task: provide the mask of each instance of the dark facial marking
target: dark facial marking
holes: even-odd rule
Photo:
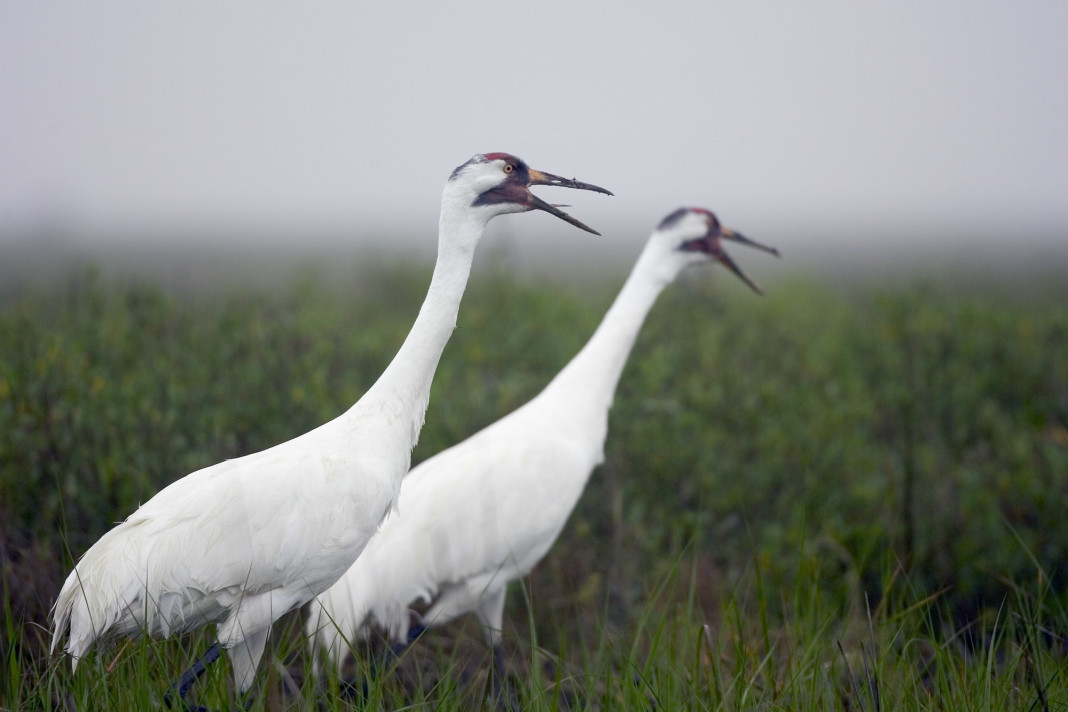
[[[712,255],[716,250],[720,248],[720,243],[718,239],[711,239],[707,236],[703,237],[697,238],[683,242],[677,249],[684,252],[700,252]]]
[[[669,229],[682,220],[685,215],[690,212],[707,216],[710,220],[710,232],[718,232],[720,225],[719,221],[714,214],[707,210],[699,208],[679,208],[662,220],[657,229],[662,230]]]
[[[494,152],[485,154],[477,154],[470,159],[453,170],[448,180],[453,181],[460,175],[467,166],[474,164],[490,162],[496,160],[502,160],[512,166],[512,171],[506,174],[509,180],[521,180],[524,186],[529,186],[530,179],[528,166],[519,158],[503,152]],[[482,204],[486,202],[500,202],[502,201],[492,201],[476,202],[475,205]]]
[[[657,227],[658,230],[664,230],[673,226],[681,220],[691,209],[686,208],[679,208],[664,218]]]
[[[491,160],[503,160],[514,168],[510,173],[506,173],[504,181],[497,186],[480,194],[472,203],[472,207],[509,202],[521,205],[529,205],[530,201],[528,187],[531,181],[528,167],[522,160],[508,154],[487,154],[487,159],[491,156],[499,157]]]

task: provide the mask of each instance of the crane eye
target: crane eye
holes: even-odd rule
[[[510,173],[514,170],[514,166],[511,164],[505,164],[504,168],[503,169],[506,174]]]

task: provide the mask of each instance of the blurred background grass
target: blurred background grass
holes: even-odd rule
[[[554,630],[629,623],[652,586],[677,567],[681,551],[695,558],[697,598],[715,602],[755,560],[769,590],[788,590],[799,576],[812,577],[843,609],[866,596],[876,604],[891,576],[906,573],[917,599],[937,594],[946,614],[962,626],[1003,604],[1016,582],[1033,579],[1040,567],[1054,599],[1065,601],[1068,532],[1063,523],[1068,494],[1068,291],[1063,282],[1027,280],[1019,291],[985,288],[965,275],[837,287],[798,277],[779,277],[759,299],[719,271],[693,271],[664,294],[648,318],[618,389],[606,455],[557,545],[534,576],[531,591]],[[44,654],[46,615],[64,574],[93,541],[167,483],[198,468],[284,441],[338,414],[361,395],[392,357],[422,301],[431,265],[392,262],[353,267],[348,283],[311,267],[274,279],[212,290],[164,288],[152,277],[107,275],[86,265],[9,293],[0,306],[0,538],[3,585],[19,640],[3,649],[36,657]],[[450,445],[530,399],[590,336],[622,281],[623,272],[588,273],[583,281],[549,281],[515,274],[500,255],[477,270],[438,372],[415,463]],[[524,610],[508,606],[522,630]],[[609,620],[583,620],[578,609]]]

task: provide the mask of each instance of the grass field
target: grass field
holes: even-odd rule
[[[716,272],[694,273],[664,294],[646,323],[616,395],[606,456],[554,550],[507,602],[505,646],[510,652],[505,698],[522,709],[1068,710],[1068,525],[1068,295],[1062,284],[993,293],[945,282],[913,282],[901,287],[834,289],[803,280],[781,280],[759,299]],[[144,709],[158,705],[161,692],[210,638],[116,645],[91,656],[71,675],[68,659],[47,654],[46,614],[75,557],[163,485],[196,468],[284,441],[338,414],[370,385],[400,344],[424,295],[430,269],[396,267],[349,287],[321,283],[312,273],[271,288],[180,295],[79,270],[47,289],[10,296],[0,306],[0,549],[3,595],[0,617],[0,709]],[[519,279],[491,269],[475,276],[438,372],[416,462],[458,441],[533,396],[588,338],[622,280],[608,276],[579,288]],[[488,658],[473,620],[433,632],[397,662],[364,650],[344,676],[312,676],[295,615],[279,623],[252,694],[251,709],[471,709],[485,703]],[[226,668],[219,665],[193,693],[203,705],[227,708],[230,698]],[[355,681],[359,694],[346,697],[343,685]]]

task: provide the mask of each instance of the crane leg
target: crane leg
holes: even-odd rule
[[[390,648],[390,657],[396,657],[403,653],[406,649],[416,642],[416,641],[427,629],[423,623],[416,623],[409,628],[404,642],[394,643]]]
[[[507,683],[503,646],[498,642],[492,646],[492,663],[488,683],[488,693],[495,705],[496,712],[516,712],[520,709],[516,695]]]
[[[220,644],[214,643],[203,656],[193,663],[191,667],[184,672],[176,683],[170,687],[164,695],[164,701],[167,708],[172,708],[173,693],[178,692],[178,701],[188,709],[203,709],[196,707],[191,707],[186,701],[186,696],[192,686],[204,673],[209,665],[218,659],[220,655]]]
[[[492,647],[493,663],[493,676],[497,679],[499,685],[505,678],[506,671],[505,669],[504,658],[502,645],[499,642]]]
[[[396,668],[399,664],[399,658],[426,630],[426,626],[420,622],[410,627],[404,641],[394,643],[388,646],[384,654],[383,666],[387,669],[391,667]],[[367,699],[369,689],[368,680],[364,679],[358,686],[355,682],[342,682],[342,689],[348,699]],[[373,658],[369,670],[372,680],[377,676],[378,666]]]

